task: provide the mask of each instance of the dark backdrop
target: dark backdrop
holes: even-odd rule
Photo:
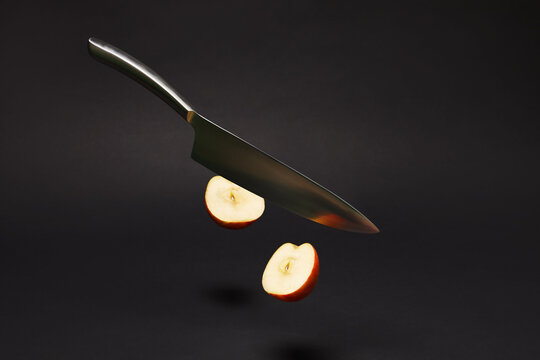
[[[20,1],[2,5],[0,26],[2,31],[1,140],[0,359],[317,359],[538,359],[540,280],[538,228],[539,10],[534,1],[503,6],[474,6],[468,1],[439,6],[429,1],[418,3],[349,3],[293,1],[243,2],[155,2],[121,1],[56,3]],[[93,35],[126,50],[162,74],[205,116],[328,187],[360,209],[383,231],[377,235],[346,233],[313,223],[270,204],[260,221],[242,231],[225,230],[212,223],[204,208],[203,193],[212,173],[189,158],[194,133],[189,125],[165,104],[135,82],[88,57],[85,41]],[[265,264],[276,248],[284,242],[313,243],[321,260],[320,282],[310,297],[298,303],[282,303],[263,292],[260,281]]]

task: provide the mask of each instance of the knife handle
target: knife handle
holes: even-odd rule
[[[120,71],[140,83],[154,93],[168,104],[185,119],[188,120],[188,114],[194,110],[182,96],[160,76],[146,65],[123,51],[101,40],[94,38],[89,38],[88,43],[88,51],[95,59]]]

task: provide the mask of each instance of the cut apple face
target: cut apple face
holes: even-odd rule
[[[318,278],[319,272],[319,262],[317,254],[313,246],[309,243],[305,243],[299,246],[290,243],[286,243],[279,247],[270,259],[264,271],[262,279],[262,284],[265,291],[269,294],[283,301],[297,301],[302,299],[309,295],[314,288]]]
[[[208,183],[205,194],[205,201],[208,212],[213,220],[218,224],[226,228],[237,229],[243,228],[249,225],[259,218],[263,214],[265,207],[265,202],[263,198],[243,188],[220,176],[214,176]]]

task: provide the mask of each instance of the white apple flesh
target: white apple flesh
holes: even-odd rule
[[[265,291],[269,294],[283,301],[297,301],[302,299],[309,295],[314,288],[318,278],[319,272],[319,261],[318,256],[313,246],[309,243],[305,243],[299,246],[290,243],[286,243],[279,247],[270,259],[264,271],[262,279],[262,284]]]
[[[213,220],[220,225],[227,228],[236,229],[244,228],[252,223],[256,220],[263,214],[265,207],[265,202],[263,198],[243,188],[220,176],[214,176],[208,183],[205,194],[205,201],[208,212]]]

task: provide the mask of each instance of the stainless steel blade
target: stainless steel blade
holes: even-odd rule
[[[156,73],[139,61],[120,50],[98,39],[90,38],[88,44],[90,54],[105,64],[112,66],[133,78],[151,90],[170,105],[191,124],[195,131],[195,139],[192,152],[192,158],[216,173],[274,203],[308,219],[324,225],[343,230],[365,233],[378,233],[378,229],[374,224],[356,209],[339,197],[302,174],[258,149],[245,141],[201,116],[168,84]]]
[[[331,192],[295,170],[258,149],[245,141],[194,112],[188,114],[188,121],[195,130],[195,139],[192,154],[192,158],[203,165],[233,182],[303,217],[322,224],[344,230],[369,233],[375,233],[379,230],[373,223],[353,207]]]

